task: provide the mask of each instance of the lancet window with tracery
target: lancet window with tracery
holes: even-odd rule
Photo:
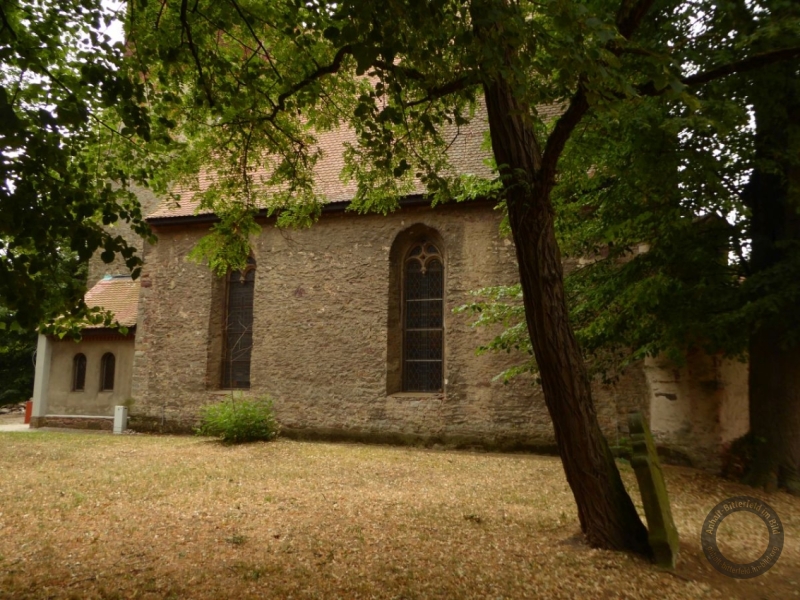
[[[437,392],[442,390],[443,376],[443,311],[444,265],[441,253],[433,243],[425,241],[412,246],[406,255],[404,263],[403,292],[403,390],[407,392]]]

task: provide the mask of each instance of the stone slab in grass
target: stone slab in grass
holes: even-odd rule
[[[648,426],[641,413],[632,413],[629,417],[629,428],[632,446],[631,461],[639,486],[648,526],[648,541],[653,551],[656,563],[663,568],[674,569],[679,547],[679,536],[671,513],[668,493],[654,443]]]

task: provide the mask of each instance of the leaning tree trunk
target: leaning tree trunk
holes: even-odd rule
[[[796,79],[797,60],[760,71],[750,83],[749,97],[754,109],[756,124],[756,166],[742,196],[751,212],[751,238],[750,277],[756,278],[773,269],[772,280],[778,275],[785,280],[780,291],[766,285],[767,293],[775,294],[779,309],[773,318],[759,324],[751,333],[749,348],[749,390],[750,432],[754,447],[754,455],[744,480],[753,486],[771,489],[781,487],[800,495],[800,344],[796,340],[798,322],[796,301],[780,297],[798,276],[797,269],[786,268],[787,264],[797,264],[797,247],[800,242],[800,165],[797,145],[800,135],[800,83]],[[794,320],[794,332],[787,335],[787,324]]]
[[[582,355],[569,322],[564,290],[562,264],[554,231],[553,212],[550,197],[554,168],[543,168],[541,153],[529,121],[529,111],[516,100],[511,90],[501,77],[484,85],[493,151],[503,177],[509,220],[515,244],[527,324],[541,378],[545,401],[554,426],[556,440],[567,479],[575,498],[582,530],[592,546],[650,555],[646,531],[622,482],[612,454],[600,428],[591,396],[590,385]],[[584,99],[569,109],[585,112],[588,107]]]

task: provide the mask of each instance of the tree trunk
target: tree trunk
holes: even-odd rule
[[[554,169],[543,168],[542,156],[528,117],[530,111],[516,100],[511,89],[500,76],[484,85],[493,151],[503,179],[511,229],[515,243],[528,329],[541,377],[545,401],[554,426],[556,440],[568,482],[575,497],[582,530],[592,546],[650,555],[647,533],[622,482],[611,452],[600,428],[591,396],[590,385],[582,355],[569,322],[564,290],[562,264],[554,230],[553,211],[550,199]]]
[[[797,144],[800,137],[800,83],[796,78],[797,60],[761,70],[751,81],[749,93],[756,119],[756,165],[742,197],[751,211],[750,232],[752,243],[749,265],[751,278],[771,269],[784,269],[780,275],[790,279],[797,278],[796,270],[786,269],[784,265],[799,260],[790,254],[800,252],[800,168],[797,157]],[[791,298],[781,298],[781,292],[793,282],[784,281],[781,290],[767,289],[767,293],[777,294],[778,310],[772,319],[756,326],[751,334],[749,348],[749,398],[751,437],[754,443],[754,457],[744,480],[751,485],[771,489],[781,487],[800,495],[800,353],[800,344],[791,342],[800,324],[788,327],[789,321],[796,320],[797,307]],[[787,329],[794,329],[794,335],[787,335]]]
[[[770,491],[782,487],[795,494],[800,494],[800,477],[797,472],[800,461],[800,346],[785,348],[783,338],[784,330],[777,326],[763,326],[751,336],[749,353],[750,361],[749,385],[750,425],[755,448],[754,458],[744,482],[757,487],[763,487]]]

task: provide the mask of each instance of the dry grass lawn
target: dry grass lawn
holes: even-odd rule
[[[666,573],[635,557],[588,548],[580,538],[575,506],[557,458],[525,455],[506,455],[285,441],[228,448],[200,438],[49,433],[0,433],[0,598],[254,598],[781,598],[800,597],[800,500],[784,494],[765,495],[690,469],[669,467],[665,470],[683,545],[677,573]],[[778,563],[769,573],[750,581],[732,580],[712,571],[699,549],[699,532],[705,514],[721,499],[742,493],[762,497],[777,510],[786,528],[786,545]],[[743,562],[766,547],[766,527],[740,513],[726,520],[719,539],[724,554]],[[638,496],[632,471],[622,464],[624,480]]]

